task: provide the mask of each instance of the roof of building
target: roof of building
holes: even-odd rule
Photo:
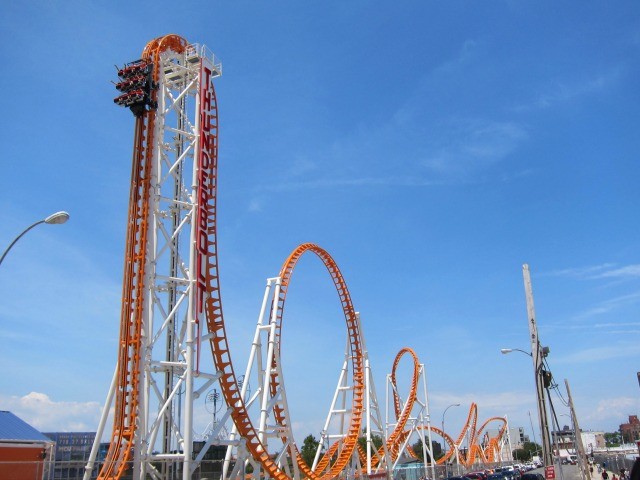
[[[14,441],[23,442],[42,442],[51,443],[51,439],[50,439],[9,411],[0,411],[0,442]]]

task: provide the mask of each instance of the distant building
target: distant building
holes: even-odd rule
[[[525,435],[523,427],[513,427],[508,429],[508,438],[505,438],[502,450],[500,453],[502,459],[507,460],[511,459],[514,450],[524,448],[524,443],[529,441],[528,435]],[[489,438],[495,438],[499,433],[500,429],[488,429],[486,432]]]
[[[96,434],[95,432],[51,432],[43,434],[55,442],[55,466],[51,480],[82,480],[84,473],[84,469],[88,459]]]
[[[511,444],[511,449],[513,450],[523,448],[525,442],[529,442],[529,436],[525,435],[523,427],[513,427],[508,429],[509,440]],[[487,432],[490,438],[496,437],[499,433],[499,429],[488,429]]]
[[[220,479],[222,475],[222,468],[227,448],[225,445],[210,445],[195,473],[200,477],[205,478]],[[205,445],[205,441],[193,441],[193,457],[194,459],[198,457]]]
[[[9,411],[0,411],[0,476],[3,480],[46,479],[53,461],[53,455],[54,443],[47,437]]]
[[[552,447],[556,455],[557,455],[561,458],[567,458],[571,455],[575,455],[575,441],[574,430],[568,426],[565,425],[561,431],[552,431]]]
[[[640,421],[637,415],[629,415],[629,422],[624,424],[620,425],[619,429],[622,435],[623,443],[632,443],[640,440]]]
[[[566,458],[577,453],[575,433],[573,429],[568,426],[564,426],[562,430],[552,432],[552,442],[553,450],[562,458]],[[595,451],[604,449],[606,445],[604,436],[604,432],[585,431],[581,431],[580,435],[584,449],[586,455],[591,455]]]
[[[594,451],[600,450],[606,448],[606,442],[604,436],[604,432],[600,431],[599,432],[593,431],[582,431],[581,434],[583,446],[587,455],[592,455]]]

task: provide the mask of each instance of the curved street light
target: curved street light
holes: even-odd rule
[[[442,448],[444,449],[445,444],[446,442],[444,436],[445,432],[444,427],[445,415],[448,409],[452,407],[455,407],[460,406],[460,403],[455,403],[457,404],[452,404],[446,407],[443,413],[442,418],[442,424],[443,440],[443,444]],[[445,477],[448,477],[448,462],[445,462]],[[454,448],[456,449],[456,457],[457,455],[457,448],[454,444]]]
[[[542,347],[538,342],[535,350],[536,356],[531,352],[516,348],[503,348],[500,350],[502,354],[507,354],[516,351],[523,353],[533,359],[534,365],[534,374],[536,389],[536,401],[537,403],[544,462],[545,466],[552,465],[553,463],[550,434],[547,421],[544,394],[545,389],[549,386],[546,382],[550,382],[551,377],[550,372],[545,371],[543,367],[543,359],[548,355],[550,351],[549,347]]]
[[[20,238],[26,234],[30,230],[38,225],[43,223],[50,224],[62,224],[66,222],[69,218],[69,214],[64,211],[60,211],[50,215],[44,219],[38,221],[34,223],[21,232],[11,243],[6,249],[3,254],[0,258],[0,266],[4,259],[10,250]]]
[[[523,350],[516,348],[503,348],[500,350],[502,354],[506,354],[510,353],[514,351],[518,351],[523,353],[529,356],[532,356],[532,354]]]

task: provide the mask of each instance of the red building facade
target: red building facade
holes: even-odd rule
[[[622,435],[624,443],[633,443],[640,440],[640,421],[637,415],[629,415],[629,422],[624,424],[620,425],[619,429]]]

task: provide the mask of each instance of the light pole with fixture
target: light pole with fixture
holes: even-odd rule
[[[11,243],[6,249],[0,258],[0,266],[7,254],[17,241],[30,230],[38,225],[43,223],[50,224],[62,224],[66,222],[69,218],[69,214],[64,211],[60,211],[48,216],[44,219],[38,221],[34,223],[21,232]]]
[[[542,452],[543,462],[545,466],[549,465],[553,465],[553,458],[551,450],[551,445],[548,424],[548,418],[546,414],[546,405],[544,397],[545,379],[548,374],[542,367],[542,358],[547,356],[549,352],[549,347],[541,348],[538,343],[539,356],[537,357],[541,360],[537,361],[533,354],[517,348],[503,348],[500,350],[502,354],[508,354],[515,351],[521,352],[534,359],[534,370],[536,389],[536,397],[541,434]]]
[[[443,413],[442,418],[442,422],[443,444],[443,449],[446,442],[444,435],[445,435],[444,424],[445,419],[445,415],[448,409],[452,407],[456,407],[461,405],[458,403],[456,404],[452,404],[446,407]],[[445,477],[448,477],[448,464],[446,460],[445,463]],[[453,447],[456,454],[456,460],[458,457],[457,447],[454,443]]]
[[[501,353],[506,354],[516,351],[521,352],[531,357],[533,362],[537,404],[540,427],[543,460],[544,466],[553,466],[553,453],[551,447],[550,435],[548,423],[548,419],[544,395],[546,387],[550,384],[551,378],[550,372],[543,370],[543,358],[547,356],[550,348],[541,346],[538,336],[532,290],[528,264],[523,264],[523,274],[527,308],[528,322],[531,344],[531,351],[530,353],[520,349],[508,348],[501,349]]]

